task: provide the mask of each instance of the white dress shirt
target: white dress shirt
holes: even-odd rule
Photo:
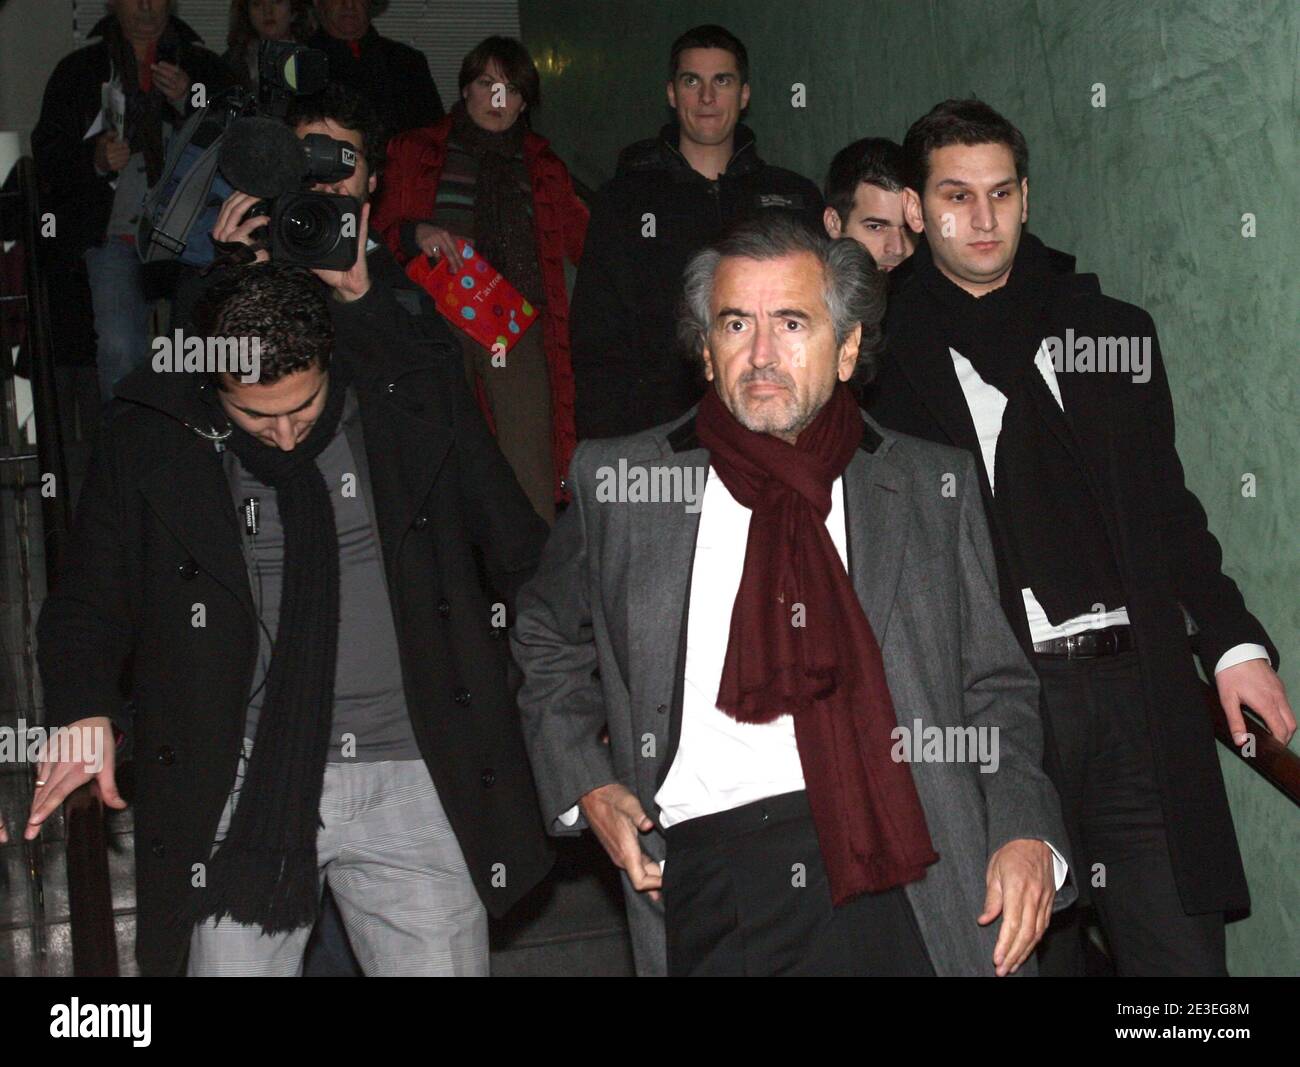
[[[956,375],[966,400],[975,428],[991,491],[995,493],[995,462],[996,448],[1007,400],[1002,392],[982,379],[970,361],[950,347]],[[1130,624],[1126,607],[1119,606],[1100,612],[1088,612],[1053,626],[1030,587],[1021,589],[1032,641],[1036,644],[1088,630]],[[1244,643],[1227,650],[1215,666],[1215,673],[1244,661],[1257,658],[1268,659],[1267,649],[1258,644]],[[1053,363],[1045,345],[1036,354],[1035,363],[1058,405],[1064,409]]]
[[[714,470],[710,467],[703,498],[691,581],[680,735],[675,758],[655,798],[661,810],[659,822],[664,829],[682,821],[805,788],[792,717],[787,713],[768,723],[741,723],[715,707],[728,643],[733,605],[741,583],[751,511],[734,499]],[[848,566],[842,478],[832,485],[832,502],[826,525],[842,562]]]
[[[760,724],[739,722],[715,707],[730,631],[731,614],[742,577],[751,511],[734,499],[714,470],[710,468],[703,498],[691,581],[681,723],[677,752],[654,801],[660,809],[659,825],[665,829],[680,822],[806,788],[791,715]],[[831,506],[825,523],[842,564],[847,570],[847,532],[842,478],[833,482]],[[1051,842],[1056,889],[1064,883],[1068,866]]]

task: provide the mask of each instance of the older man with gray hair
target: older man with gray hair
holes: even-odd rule
[[[828,240],[787,215],[770,214],[743,223],[694,257],[687,267],[680,324],[712,385],[697,408],[676,422],[627,438],[582,443],[569,470],[575,501],[556,525],[536,577],[520,594],[512,647],[526,677],[519,699],[545,818],[554,834],[592,829],[622,873],[639,974],[1003,975],[1033,971],[1031,953],[1055,910],[1071,900],[1059,802],[1042,770],[1037,681],[998,606],[991,549],[972,460],[963,453],[885,431],[861,413],[846,384],[878,340],[886,279],[856,242]],[[635,491],[639,471],[649,483],[684,487],[681,500]]]

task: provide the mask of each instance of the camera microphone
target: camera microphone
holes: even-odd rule
[[[309,162],[302,143],[291,128],[279,120],[259,117],[244,117],[233,122],[224,135],[218,157],[219,170],[232,187],[261,199],[271,199],[301,189],[309,173]]]

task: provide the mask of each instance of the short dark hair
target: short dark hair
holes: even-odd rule
[[[341,127],[359,132],[362,136],[362,150],[370,175],[376,176],[382,171],[386,161],[387,132],[373,106],[367,98],[355,90],[338,82],[329,82],[321,92],[292,99],[286,117],[288,124],[295,128],[300,125],[328,120]]]
[[[485,72],[490,61],[496,60],[508,82],[518,88],[527,107],[521,117],[531,126],[530,114],[541,106],[540,80],[538,72],[529,52],[519,40],[503,36],[488,36],[464,57],[458,76],[458,93]]]
[[[701,359],[711,323],[711,298],[718,268],[723,258],[742,258],[764,261],[801,253],[813,254],[822,266],[825,282],[825,301],[832,321],[836,343],[840,345],[857,324],[863,327],[854,378],[866,382],[874,376],[875,360],[882,347],[881,325],[886,308],[887,275],[879,270],[871,254],[854,239],[830,239],[825,233],[811,228],[793,212],[774,208],[732,223],[719,238],[693,255],[685,268],[677,321],[677,341],[683,352]]]
[[[219,274],[197,303],[192,319],[201,337],[246,337],[259,339],[259,384],[269,384],[315,365],[326,371],[330,364],[334,346],[334,332],[325,290],[317,278],[305,269],[271,262],[227,268]]]
[[[909,186],[921,194],[929,175],[929,154],[937,149],[956,144],[969,146],[990,143],[1004,144],[1011,150],[1015,163],[1017,180],[1027,177],[1029,157],[1027,143],[1021,131],[986,103],[973,99],[945,99],[911,125],[904,139],[903,148]]]
[[[705,24],[688,30],[677,38],[671,47],[668,74],[669,81],[675,80],[681,53],[686,50],[696,48],[714,48],[728,51],[735,57],[741,84],[747,84],[749,80],[749,63],[747,49],[739,39],[723,27],[715,24]]]
[[[897,143],[885,138],[864,138],[850,144],[838,152],[832,160],[824,185],[824,199],[838,214],[842,224],[848,224],[858,186],[864,182],[894,193],[900,192],[906,183],[903,150]]]

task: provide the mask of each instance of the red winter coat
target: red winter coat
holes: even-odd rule
[[[542,325],[552,404],[552,442],[557,502],[567,497],[560,486],[576,444],[574,408],[574,381],[570,358],[569,311],[563,264],[565,256],[576,265],[581,257],[589,215],[588,207],[576,196],[568,170],[543,137],[529,131],[524,137],[523,154],[532,189],[534,231],[545,295]],[[400,229],[402,222],[435,220],[435,201],[451,128],[450,115],[431,126],[411,130],[397,136],[388,144],[388,162],[372,211],[371,228],[382,237],[401,263],[408,259],[400,247]],[[479,398],[490,427],[494,424],[480,389]]]

